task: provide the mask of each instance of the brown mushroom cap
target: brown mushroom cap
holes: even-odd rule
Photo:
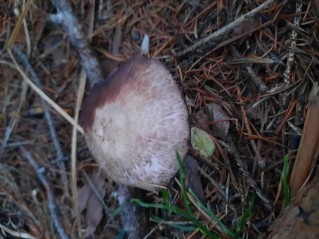
[[[176,157],[176,150],[183,159],[188,149],[189,126],[187,110],[179,89],[168,70],[157,60],[148,59],[142,56],[135,56],[123,64],[106,80],[95,85],[90,94],[83,102],[80,123],[84,129],[87,143],[93,155],[107,175],[116,182],[153,191],[166,186],[178,170],[178,163]]]

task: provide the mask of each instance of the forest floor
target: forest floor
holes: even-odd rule
[[[195,193],[203,202],[198,201],[183,185],[178,175],[166,191],[156,194],[148,193],[147,204],[140,203],[148,213],[149,226],[147,238],[272,238],[281,229],[273,225],[305,180],[311,181],[316,175],[319,132],[319,111],[317,101],[318,96],[319,56],[318,26],[319,22],[319,1],[264,1],[260,0],[214,1],[162,1],[158,0],[142,1],[105,1],[71,0],[71,5],[98,59],[106,78],[118,64],[139,53],[144,35],[148,35],[150,39],[149,57],[159,59],[169,70],[179,85],[190,115],[191,127],[207,134],[210,142],[215,148],[213,155],[204,156],[190,144],[188,156],[196,160],[192,167],[199,179],[194,183]],[[61,114],[67,114],[72,120],[77,114],[81,72],[81,65],[79,56],[61,27],[49,21],[49,15],[57,12],[51,1],[20,1],[9,0],[0,2],[0,80],[0,238],[59,238],[56,225],[60,225],[67,238],[78,238],[88,234],[92,238],[125,238],[121,224],[119,203],[114,195],[116,184],[100,177],[98,166],[88,150],[83,134],[79,133],[75,137],[73,125]],[[38,77],[39,83],[27,70],[21,57],[16,51],[10,51],[16,47],[23,51]],[[102,201],[95,198],[93,185],[98,188]],[[302,223],[307,224],[311,214],[308,210]],[[55,104],[42,99],[46,97],[55,102],[58,108],[51,107]],[[45,114],[50,114],[52,121],[51,127]],[[78,208],[82,212],[75,217],[74,208]],[[307,201],[308,205],[316,201],[317,196]],[[79,202],[75,201],[77,190],[79,195]],[[307,228],[313,233],[319,229]],[[31,87],[33,81],[38,87]],[[300,209],[299,216],[305,211]]]

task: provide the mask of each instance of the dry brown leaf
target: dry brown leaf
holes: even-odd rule
[[[80,212],[84,212],[83,211],[87,206],[88,200],[90,195],[91,195],[90,191],[91,192],[88,184],[86,184],[82,186],[78,191],[78,207]]]
[[[86,210],[86,221],[88,226],[87,227],[85,233],[85,237],[87,237],[92,236],[100,222],[103,216],[103,207],[99,201],[94,193],[92,193],[92,189],[91,188],[92,186],[87,183],[78,191],[78,206],[81,213],[85,208]],[[92,183],[95,189],[101,196],[102,197],[104,197],[106,192],[104,179],[97,176],[92,179]]]
[[[198,173],[199,170],[198,169],[199,166],[196,160],[190,156],[187,155],[183,163],[184,163],[184,171],[187,181],[187,185],[196,195],[205,206],[206,202],[206,199],[203,191],[203,187],[199,176]]]
[[[221,137],[224,141],[225,140],[228,134],[229,126],[230,126],[229,117],[226,112],[225,112],[221,106],[215,103],[209,103],[211,104],[207,104],[206,106],[208,110],[211,120],[215,121],[213,128],[214,135]]]
[[[301,140],[292,172],[290,179],[290,183],[292,196],[296,195],[297,193],[306,181],[317,159],[316,157],[316,153],[319,141],[319,106],[317,92],[318,92],[317,85],[315,85],[310,96],[309,104],[306,116],[305,121],[303,132]]]
[[[202,109],[198,111],[194,116],[195,119],[197,124],[198,124],[198,126],[206,131],[209,131],[209,118],[205,111]]]

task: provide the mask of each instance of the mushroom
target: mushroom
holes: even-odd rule
[[[167,186],[178,170],[178,162],[176,158],[176,151],[183,159],[188,149],[189,129],[187,109],[178,87],[169,72],[160,61],[138,55],[123,63],[119,67],[108,79],[96,84],[82,104],[80,123],[84,130],[87,143],[92,154],[99,164],[102,170],[114,181],[128,186],[136,187],[155,192],[159,189]]]

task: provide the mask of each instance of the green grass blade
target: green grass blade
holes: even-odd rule
[[[156,208],[161,209],[167,211],[171,211],[178,215],[185,217],[188,217],[188,212],[178,207],[172,205],[168,205],[159,203],[155,204],[156,203],[147,203],[140,201],[142,200],[136,199],[132,199],[131,202],[135,203],[143,207],[148,208]]]
[[[184,232],[191,232],[197,229],[192,225],[192,223],[191,222],[187,222],[187,224],[184,222],[169,222],[160,217],[153,215],[151,216],[151,220],[157,223],[161,223],[165,224],[169,226],[177,229]]]
[[[176,152],[176,156],[179,166],[179,174],[181,186],[182,197],[186,208],[188,212],[192,212],[191,211],[190,207],[191,203],[187,196],[187,192],[186,179],[185,177],[183,164],[178,152]]]
[[[289,162],[288,155],[286,155],[283,160],[284,164],[282,172],[281,177],[283,188],[282,192],[283,194],[283,204],[285,208],[289,203],[290,201],[290,189],[288,181],[289,166]]]
[[[194,214],[191,209],[191,202],[187,195],[188,189],[187,185],[186,184],[186,178],[185,176],[183,164],[178,152],[176,152],[176,156],[179,166],[179,171],[180,181],[182,196],[185,206],[189,215],[193,215]],[[206,237],[211,238],[219,238],[216,234],[212,233],[208,230],[207,229],[205,225],[204,225],[200,222],[193,216],[190,219],[199,229]]]
[[[227,235],[232,238],[236,238],[235,235],[235,233],[230,230],[218,217],[214,214],[209,205],[207,205],[207,207],[204,205],[202,203],[198,198],[196,194],[190,189],[189,190],[189,191],[193,198],[194,197],[197,203],[201,210],[203,210],[217,225],[220,229],[220,231],[224,232]]]
[[[195,227],[199,229],[198,230],[208,238],[213,239],[218,239],[219,237],[214,233],[210,231],[206,228],[206,226],[196,219],[193,215],[193,213],[190,213],[186,210],[184,210],[178,207],[170,205],[159,204],[149,203],[145,203],[138,199],[132,199],[131,202],[136,203],[141,206],[147,208],[156,208],[168,211],[172,211],[173,212],[177,215],[181,216],[192,222]]]
[[[244,214],[241,217],[237,224],[235,236],[235,238],[239,238],[239,236],[242,231],[248,220],[252,215],[253,214],[253,210],[255,203],[255,193],[250,200],[248,204],[248,207]]]

